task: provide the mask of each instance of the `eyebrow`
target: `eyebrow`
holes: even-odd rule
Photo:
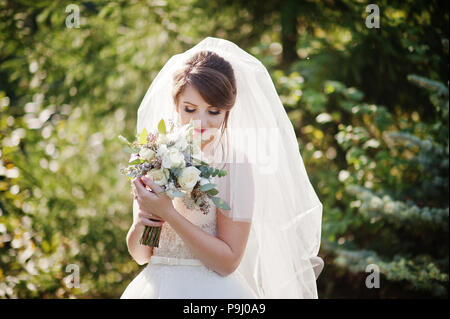
[[[183,101],[183,103],[185,103],[195,106],[199,106],[188,101]],[[207,106],[209,107],[213,107],[215,106],[209,105]]]

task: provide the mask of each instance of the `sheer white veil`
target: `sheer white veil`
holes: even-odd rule
[[[232,64],[236,80],[237,92],[235,105],[230,112],[227,127],[225,133],[216,145],[213,162],[226,163],[227,176],[215,179],[219,192],[218,196],[224,199],[232,209],[221,212],[236,221],[251,222],[251,230],[244,255],[237,270],[246,280],[258,298],[318,298],[315,273],[313,268],[319,250],[321,237],[322,205],[307,175],[293,127],[284,109],[268,71],[260,61],[231,42],[220,38],[207,37],[189,50],[171,57],[152,82],[138,110],[137,132],[141,132],[144,127],[153,132],[161,118],[179,120],[172,97],[173,75],[194,54],[200,51],[213,51]]]

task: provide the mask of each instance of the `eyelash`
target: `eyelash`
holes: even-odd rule
[[[210,114],[213,115],[219,115],[220,113],[220,111],[214,112],[209,111]],[[196,111],[194,110],[189,110],[189,109],[185,107],[185,111],[189,113],[192,113]]]

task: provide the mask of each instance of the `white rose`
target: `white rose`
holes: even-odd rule
[[[143,148],[139,153],[139,154],[141,158],[146,160],[149,161],[153,159],[156,153],[152,150],[147,148]]]
[[[174,147],[175,147],[181,151],[184,151],[188,145],[184,132],[181,130],[175,132],[170,134],[169,137],[170,141],[174,143]]]
[[[180,135],[177,140],[174,146],[180,150],[180,151],[184,151],[187,148],[188,144],[187,140],[186,139],[183,135]]]
[[[157,184],[160,186],[163,186],[167,184],[168,182],[169,174],[170,174],[168,170],[166,169],[153,169],[149,171],[148,171],[146,175],[147,177],[151,179]]]
[[[163,144],[159,146],[157,152],[157,156],[160,156],[158,157],[163,158],[166,153],[168,152],[168,148],[167,147],[165,144]]]
[[[192,190],[198,181],[199,180],[201,171],[195,167],[193,166],[189,166],[182,171],[178,178],[178,182],[183,190],[188,192],[192,191]]]
[[[165,168],[179,168],[184,167],[185,163],[184,156],[177,148],[171,148],[163,155],[162,160],[162,166]]]

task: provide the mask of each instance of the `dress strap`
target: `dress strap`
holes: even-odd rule
[[[156,256],[152,255],[150,259],[149,264],[154,264],[175,265],[179,265],[196,266],[200,266],[204,264],[199,260],[197,259],[190,259],[176,258],[170,257]]]

